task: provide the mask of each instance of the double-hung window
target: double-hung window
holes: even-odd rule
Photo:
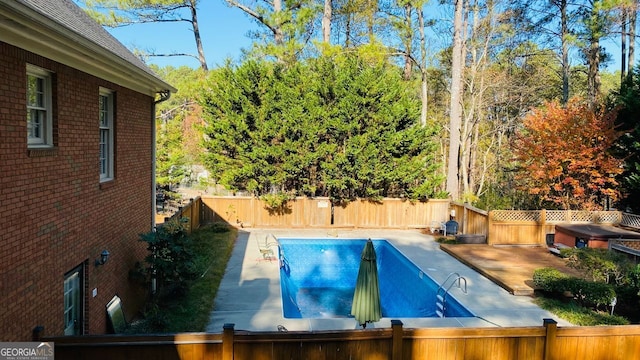
[[[107,181],[114,179],[114,94],[110,90],[101,88],[99,98],[99,124],[100,140],[99,153],[100,175],[100,182]]]
[[[51,73],[43,69],[31,65],[27,65],[26,73],[27,75],[27,87],[26,91],[27,101],[27,132],[28,146],[33,148],[53,146],[52,115],[52,98]]]

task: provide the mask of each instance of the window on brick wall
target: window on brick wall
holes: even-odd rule
[[[48,71],[32,65],[27,65],[26,74],[27,72],[27,126],[28,146],[32,148],[45,148],[53,146],[52,95],[52,74]]]
[[[65,275],[64,280],[64,335],[82,335],[84,332],[83,322],[84,306],[84,300],[85,296],[84,291],[84,265],[80,265]]]
[[[100,142],[99,151],[100,179],[102,181],[108,181],[114,179],[114,93],[107,89],[101,88],[99,98],[99,122]]]

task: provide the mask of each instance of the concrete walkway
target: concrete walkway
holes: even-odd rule
[[[279,324],[291,331],[314,331],[358,328],[356,321],[351,318],[321,319],[287,319],[283,317],[279,275],[279,261],[264,260],[258,248],[258,240],[263,241],[267,235],[272,234],[277,237],[300,238],[379,238],[386,239],[438,283],[442,283],[450,273],[457,272],[467,279],[468,294],[453,288],[451,294],[477,317],[470,318],[400,318],[406,328],[433,327],[489,327],[541,326],[544,318],[554,318],[560,326],[571,326],[565,321],[556,318],[550,313],[536,306],[530,297],[513,295],[440,249],[440,244],[434,241],[433,237],[416,230],[362,230],[292,229],[288,230],[270,229],[241,229],[230,260],[216,297],[207,332],[221,332],[225,323],[234,323],[237,330],[265,331],[276,331]],[[390,318],[384,318],[370,327],[385,328],[390,327]],[[277,254],[277,249],[274,245],[273,251]]]

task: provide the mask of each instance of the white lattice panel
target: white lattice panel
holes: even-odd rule
[[[521,211],[505,210],[503,211],[499,210],[490,212],[493,216],[493,221],[504,222],[516,222],[537,221],[541,220],[541,211]]]
[[[572,211],[570,212],[571,218],[570,222],[585,222],[589,223],[593,221],[593,212],[587,211]]]
[[[560,222],[566,222],[567,220],[567,211],[561,210],[547,210],[546,213],[546,221],[555,223]]]
[[[601,211],[597,213],[597,221],[598,223],[613,224],[619,224],[621,221],[621,213],[618,211]]]
[[[636,228],[640,229],[640,216],[638,215],[631,214],[627,213],[623,213],[622,216],[621,224],[625,226]]]
[[[554,210],[531,211],[497,210],[491,212],[493,221],[500,222],[538,222],[542,220],[542,212],[544,211],[545,223],[597,223],[616,224],[620,223],[621,213],[617,211],[588,211],[566,210]],[[636,227],[640,228],[640,215],[627,221],[634,221]]]

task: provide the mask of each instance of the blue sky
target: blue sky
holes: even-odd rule
[[[234,60],[240,59],[243,49],[249,49],[252,42],[248,32],[260,29],[255,21],[238,9],[227,6],[224,0],[205,0],[200,2],[198,12],[200,28],[205,54],[210,69],[224,64],[226,58]],[[163,53],[196,53],[194,40],[190,25],[184,21],[175,23],[154,23],[133,25],[112,29],[107,28],[118,40],[131,49],[136,48],[150,52]],[[193,57],[151,57],[148,62],[162,67],[167,65],[178,66],[186,65],[195,68],[199,67],[199,62]],[[611,72],[619,69],[619,46],[617,37],[614,42],[609,41],[604,43],[613,57],[613,61],[608,67]],[[431,34],[433,40],[437,43],[444,41],[443,35]],[[443,14],[441,9],[440,14],[431,14],[444,20],[448,14]]]
[[[228,7],[223,0],[206,0],[201,2],[198,9],[198,17],[205,55],[210,69],[223,64],[226,58],[238,59],[242,53],[242,48],[249,48],[252,42],[248,35],[248,31],[258,29],[257,24],[239,9]],[[137,48],[158,53],[196,53],[195,41],[189,23],[185,22],[153,24],[140,24],[107,30],[128,48]],[[171,65],[176,66],[186,65],[194,68],[199,67],[199,63],[195,58],[187,57],[152,57],[147,62],[161,66]]]

